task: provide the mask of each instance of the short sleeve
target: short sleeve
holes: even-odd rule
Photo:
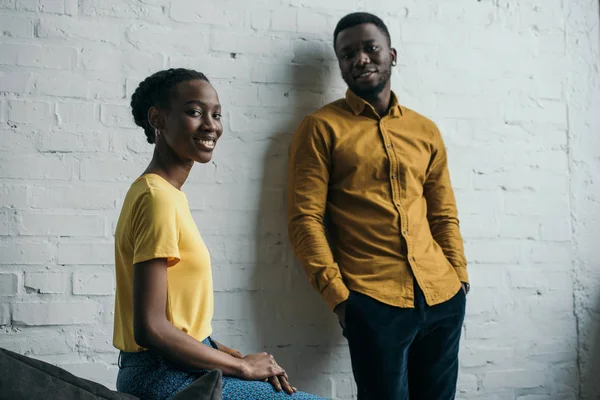
[[[150,188],[141,195],[135,203],[132,212],[132,224],[133,246],[134,250],[133,259],[134,264],[157,258],[167,258],[169,267],[178,263],[180,259],[179,248],[179,228],[176,203],[170,198],[170,194],[159,189]]]

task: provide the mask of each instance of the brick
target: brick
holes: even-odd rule
[[[503,238],[516,239],[538,239],[540,236],[540,225],[541,223],[540,218],[521,216],[514,216],[506,215],[498,220],[499,230],[499,236]]]
[[[125,160],[121,158],[112,158],[110,159],[94,157],[94,158],[82,160],[81,165],[81,178],[86,181],[106,181],[110,182],[115,181],[133,181],[143,172],[149,160],[140,159],[138,160]]]
[[[459,357],[461,368],[479,368],[492,365],[494,366],[503,365],[508,362],[510,362],[513,357],[514,350],[509,346],[479,345],[463,345]]]
[[[224,29],[216,28],[211,31],[210,49],[214,51],[241,54],[245,54],[269,56],[275,56],[284,57],[292,54],[292,48],[290,42],[281,38],[271,36],[258,34],[250,35],[231,29]]]
[[[296,9],[292,8],[281,8],[270,11],[270,31],[282,31],[293,32],[297,31],[298,22],[297,18],[297,13]],[[264,12],[261,12],[261,15],[264,15]]]
[[[35,153],[36,149],[36,131],[30,131],[22,132],[18,129],[0,129],[0,151],[4,151],[8,153],[18,151],[22,152]]]
[[[293,65],[271,64],[259,64],[251,67],[251,78],[253,82],[262,83],[275,83],[300,84],[304,85],[314,84],[319,82],[319,76],[323,75],[324,69],[321,67],[310,65]]]
[[[27,203],[27,186],[23,185],[5,184],[0,184],[0,207],[22,208],[26,207]]]
[[[304,9],[298,10],[297,19],[297,26],[298,32],[307,32],[320,34],[329,39],[331,32],[331,26],[334,24],[331,24],[328,17],[320,13]]]
[[[487,190],[502,189],[508,191],[516,191],[529,190],[537,193],[552,194],[566,194],[569,190],[569,175],[560,173],[559,174],[548,171],[521,168],[509,171],[489,172],[481,174],[475,174],[473,177],[473,187],[477,190]]]
[[[41,12],[46,13],[65,14],[65,0],[18,0],[16,4],[18,10]]]
[[[79,272],[74,274],[73,279],[73,293],[77,295],[112,295],[114,291],[114,286],[115,278],[113,273],[109,272]]]
[[[89,324],[93,323],[97,320],[99,313],[98,304],[92,301],[78,302],[63,302],[43,303],[39,302],[31,303],[14,303],[12,319],[13,324],[31,326],[66,325],[79,324]]]
[[[334,10],[353,11],[359,8],[359,0],[332,0],[327,3],[327,8]],[[324,5],[321,1],[317,0],[283,0],[282,3],[284,5],[290,5],[295,7],[316,8],[320,8]]]
[[[131,1],[107,0],[82,0],[80,8],[82,14],[88,16],[104,16],[130,19],[131,18],[149,20],[157,20],[162,16],[163,11],[161,6],[149,3],[142,3]]]
[[[116,201],[116,192],[113,187],[108,186],[85,184],[76,186],[66,185],[58,185],[46,186],[36,185],[31,187],[31,192],[29,200],[29,204],[32,208],[43,209],[75,209],[92,210],[111,209],[115,207]]]
[[[66,265],[95,265],[112,264],[114,261],[114,245],[111,243],[59,243],[58,248],[58,263]]]
[[[543,100],[530,101],[516,101],[507,105],[506,118],[507,120],[516,122],[523,121],[531,121],[556,124],[562,126],[566,126],[567,122],[567,112],[566,105],[564,102],[549,100]]]
[[[470,374],[459,373],[457,383],[457,393],[474,393],[479,390],[478,383],[478,379],[476,375]]]
[[[36,36],[40,38],[72,40],[89,40],[93,42],[104,42],[111,43],[116,45],[120,44],[124,33],[124,29],[122,25],[116,22],[105,19],[101,20],[79,19],[63,16],[45,16],[39,20],[36,30]]]
[[[503,193],[494,191],[475,191],[455,190],[455,196],[460,215],[476,215],[495,214],[502,211],[503,207]]]
[[[13,296],[17,294],[18,290],[18,275],[15,273],[0,273],[0,296]]]
[[[251,106],[255,105],[259,103],[258,92],[258,88],[255,86],[235,86],[227,89],[230,93],[230,98],[231,104],[238,106]]]
[[[546,375],[545,371],[536,371],[517,369],[514,370],[491,372],[485,374],[483,378],[483,387],[492,389],[503,388],[534,388],[542,386],[546,384]]]
[[[59,125],[64,129],[75,129],[82,130],[80,129],[88,130],[97,125],[93,123],[98,120],[98,114],[96,110],[96,106],[94,103],[72,102],[58,102],[56,105],[56,113]]]
[[[11,320],[11,313],[10,304],[6,303],[0,303],[0,326],[6,325],[10,324]]]
[[[75,66],[77,58],[77,51],[75,48],[45,45],[46,46],[18,45],[18,55],[15,63],[20,66],[35,67],[49,68],[65,70],[66,69],[71,69]]]
[[[35,355],[44,355],[67,354],[75,351],[76,339],[75,333],[70,331],[54,331],[47,329],[41,329],[31,328],[26,330],[15,333],[0,335],[0,347],[22,354]]]
[[[17,71],[0,71],[0,92],[21,93],[30,93],[33,89],[33,75],[28,72],[21,71],[15,70]]]
[[[13,265],[46,264],[51,262],[55,259],[56,249],[55,245],[45,242],[39,242],[35,243],[31,242],[0,242],[0,254],[2,254],[2,264]]]
[[[512,267],[508,269],[508,274],[511,287],[520,289],[524,288],[535,289],[566,290],[571,290],[573,286],[573,280],[572,273],[566,269],[562,271],[549,271],[544,265],[538,266],[533,267]]]
[[[495,216],[472,215],[468,214],[460,217],[460,222],[461,232],[464,238],[490,238],[499,236],[498,224],[499,224]]]
[[[47,102],[27,101],[20,101],[12,100],[9,105],[9,121],[20,123],[30,123],[34,121],[37,123],[53,124],[55,123],[52,104]],[[33,115],[37,116],[33,121],[31,117]]]
[[[15,0],[0,0],[0,9],[14,9],[15,7]]]
[[[32,38],[34,29],[33,20],[32,18],[20,16],[12,15],[2,15],[0,18],[1,36],[13,38]]]
[[[502,113],[502,106],[498,101],[485,96],[471,96],[466,99],[462,96],[441,93],[436,95],[436,117],[480,119],[492,119],[501,117]]]
[[[126,37],[129,42],[141,51],[171,53],[186,55],[197,55],[198,52],[208,50],[208,26],[203,26],[198,24],[179,28],[174,28],[164,25],[160,25],[144,23],[137,23],[129,26],[126,33]]]
[[[35,92],[41,95],[64,98],[93,99],[101,99],[112,100],[123,99],[125,91],[125,80],[115,76],[90,77],[74,73],[58,72],[51,74],[45,72],[35,73],[34,80],[34,84]]]
[[[247,24],[248,14],[246,10],[242,7],[207,7],[205,4],[198,2],[187,3],[183,2],[175,2],[170,5],[169,15],[172,20],[179,22],[226,26],[235,27],[239,27]],[[266,10],[260,10],[264,12]]]
[[[447,46],[455,46],[460,47],[467,41],[468,35],[468,30],[454,24],[452,29],[449,29],[448,26],[440,23],[430,26],[425,30],[422,29],[423,26],[421,21],[416,21],[406,20],[401,25],[401,29],[402,41],[407,43],[432,44]]]
[[[61,130],[54,130],[42,133],[38,137],[39,141],[37,147],[38,151],[52,153],[74,153],[108,151],[109,145],[109,138],[106,133],[94,132],[86,132],[85,129],[77,130],[77,132],[68,132]]]
[[[467,240],[465,244],[467,259],[472,262],[481,263],[502,263],[507,264],[519,262],[521,255],[521,243],[515,240],[511,241],[505,240]]]
[[[69,280],[69,275],[65,273],[60,273],[45,271],[41,272],[25,272],[25,288],[30,289],[38,293],[47,294],[55,294],[66,293]]]
[[[130,107],[123,105],[101,105],[101,121],[105,126],[112,127],[137,128],[134,122]]]
[[[93,237],[99,237],[104,236],[104,225],[105,221],[102,217],[91,215],[66,215],[34,214],[25,214],[21,216],[20,225],[18,231],[19,235],[30,236],[28,235],[39,236],[84,237],[88,236]]]
[[[211,81],[214,79],[233,79],[246,81],[250,81],[251,69],[246,60],[234,58],[233,60],[230,56],[220,57],[211,57],[210,55],[194,56],[183,56],[173,55],[170,59],[170,67],[179,67],[195,69],[204,73]],[[138,81],[135,85],[137,88]]]
[[[570,264],[572,260],[572,251],[570,243],[542,242],[534,242],[532,243],[528,243],[525,247],[525,253],[532,262],[537,263],[560,263],[562,262]]]
[[[73,168],[73,160],[68,158],[51,155],[45,156],[40,155],[33,157],[22,157],[17,158],[11,157],[6,157],[0,160],[0,178],[25,179],[42,179],[65,180],[72,178]]]
[[[544,216],[565,217],[569,215],[569,207],[568,196],[564,195],[556,195],[550,196],[531,193],[505,193],[505,210],[506,214],[511,215],[540,216]]]
[[[117,73],[123,71],[127,74],[149,75],[163,68],[164,64],[164,56],[161,54],[157,54],[135,51],[122,52],[110,45],[103,45],[101,46],[88,46],[84,48],[81,55],[81,59],[83,67],[86,71],[97,71]]]
[[[555,219],[543,221],[541,225],[541,239],[551,241],[570,241],[572,236],[572,232],[571,221],[565,217],[560,219]]]
[[[34,75],[34,85],[36,93],[53,97],[72,98],[88,98],[92,97],[91,83],[90,79],[74,73],[57,72],[59,73],[48,74],[46,73],[38,73]]]
[[[14,219],[13,215],[8,212],[4,212],[0,209],[0,236],[7,235],[8,235],[13,232]]]

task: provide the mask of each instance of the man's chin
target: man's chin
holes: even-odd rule
[[[378,96],[385,88],[388,82],[380,82],[376,84],[357,85],[354,82],[350,83],[346,81],[349,88],[353,93],[362,98],[372,98]]]

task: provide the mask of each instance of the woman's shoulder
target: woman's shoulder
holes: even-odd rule
[[[181,191],[180,192],[163,179],[153,174],[146,174],[138,178],[131,186],[126,197],[126,201],[129,200],[134,205],[147,204],[147,203],[165,206],[174,206],[178,204]]]

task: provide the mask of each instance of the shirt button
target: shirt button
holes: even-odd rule
[[[412,255],[410,258],[410,261],[414,262],[415,260],[415,259]]]
[[[388,144],[387,147],[389,149],[392,147],[391,144]]]
[[[408,230],[404,230],[403,233],[404,235],[408,235]]]
[[[393,178],[395,180],[397,177],[396,173],[395,175],[394,173],[392,176],[392,180]]]

